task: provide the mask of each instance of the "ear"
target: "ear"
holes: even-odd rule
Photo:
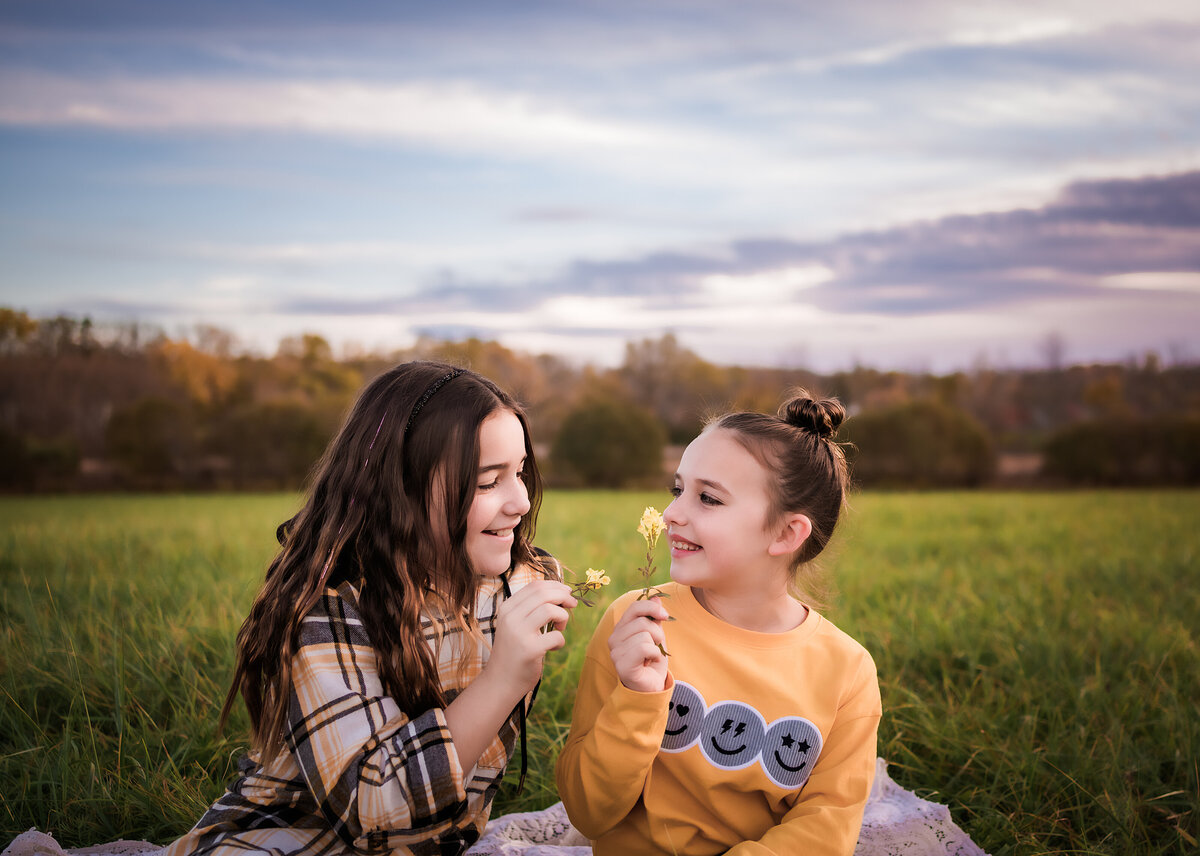
[[[768,549],[768,553],[775,556],[790,555],[800,548],[812,532],[812,524],[810,518],[805,515],[796,513],[785,515],[782,521],[776,527],[776,536]]]

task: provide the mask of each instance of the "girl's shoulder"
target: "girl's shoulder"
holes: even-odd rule
[[[343,640],[356,644],[369,644],[359,609],[361,582],[340,581],[334,586],[327,586],[301,621],[301,645]]]
[[[550,579],[563,582],[565,575],[564,567],[554,556],[544,549],[534,546],[531,558],[527,561],[517,565],[513,568],[511,582],[520,583],[543,579]]]
[[[843,663],[846,672],[860,672],[874,676],[878,673],[872,654],[862,642],[839,627],[827,618],[810,608],[809,620],[818,619],[819,625],[816,640],[821,646],[826,656]]]

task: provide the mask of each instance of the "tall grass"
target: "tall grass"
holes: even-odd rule
[[[868,494],[856,497],[825,566],[839,593],[826,614],[870,648],[879,668],[885,708],[879,748],[897,782],[951,808],[955,820],[990,853],[1180,854],[1196,852],[1200,801],[1200,668],[1195,627],[1200,625],[1200,494],[1187,492],[1047,493]],[[274,550],[273,527],[296,509],[295,495],[240,496],[75,497],[0,500],[0,844],[32,825],[53,833],[67,847],[124,837],[166,841],[186,830],[221,791],[245,745],[246,720],[239,714],[219,736],[214,724],[232,669],[232,639]],[[664,504],[662,493],[551,493],[539,524],[539,542],[577,570],[605,566],[616,581],[595,610],[577,609],[566,649],[550,657],[529,734],[530,775],[522,795],[506,785],[496,811],[539,809],[555,800],[552,765],[569,724],[574,684],[591,630],[616,591],[636,587],[643,545],[634,528],[644,504]]]

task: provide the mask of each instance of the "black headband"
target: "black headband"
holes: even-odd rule
[[[464,369],[454,369],[434,382],[429,386],[418,400],[412,409],[404,430],[404,435],[410,430],[417,415],[432,396],[444,385],[455,378],[465,373]]]

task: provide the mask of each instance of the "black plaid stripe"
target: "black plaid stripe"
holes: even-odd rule
[[[193,832],[167,850],[166,855],[258,852],[308,856],[347,852],[347,847],[417,856],[462,852],[478,838],[515,743],[517,722],[507,721],[489,750],[501,764],[494,770],[480,764],[473,779],[465,782],[452,757],[451,739],[440,711],[429,711],[408,722],[393,701],[377,694],[380,684],[369,639],[357,615],[358,588],[345,581],[325,595],[302,624],[300,668],[305,684],[292,694],[285,753],[267,769],[246,760],[242,775],[200,820]],[[487,659],[488,645],[478,646],[453,621],[436,616],[422,624],[425,637],[433,643],[440,632],[455,651],[469,642],[468,667],[460,676],[455,663],[442,667],[442,683],[451,699],[476,676]],[[385,829],[363,832],[358,809],[367,789],[396,809]],[[495,612],[504,595],[498,582],[481,593],[476,616],[487,644],[495,638]],[[547,575],[561,577],[561,566],[547,555],[534,567],[516,569],[509,575],[513,589]],[[340,746],[346,761],[336,768],[321,764],[328,746]],[[256,838],[272,830],[302,843],[264,843]]]

